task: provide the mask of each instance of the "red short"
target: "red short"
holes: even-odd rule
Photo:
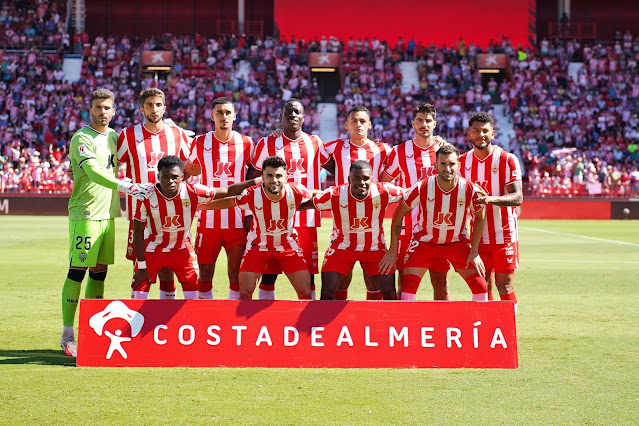
[[[238,245],[245,246],[247,234],[243,228],[221,229],[217,229],[204,228],[198,230],[195,247],[199,264],[214,264],[222,247],[227,250],[231,247]]]
[[[129,227],[127,243],[126,255],[126,259],[133,261],[136,261],[137,259],[135,252],[133,241],[134,241],[134,231],[133,227],[135,222],[135,220],[131,220],[129,223]]]
[[[162,268],[167,268],[173,271],[177,277],[180,283],[196,282],[198,277],[198,266],[195,253],[190,246],[184,249],[175,250],[168,252],[145,252],[145,258],[147,265],[147,271],[149,275],[151,284],[156,282],[157,274]]]
[[[385,250],[367,251],[359,251],[331,248],[326,251],[322,268],[322,272],[336,272],[343,275],[348,275],[353,269],[356,262],[359,261],[362,268],[369,276],[379,275],[379,263],[386,252]]]
[[[404,267],[404,259],[406,259],[407,250],[410,245],[412,234],[404,234],[400,236],[398,249],[397,264],[397,269],[401,271]],[[450,265],[449,261],[443,258],[436,258],[432,260],[428,269],[433,272],[446,272],[450,269]]]
[[[298,227],[300,228],[295,228],[297,232],[300,249],[308,267],[309,272],[316,275],[319,271],[318,262],[317,228],[313,227]],[[263,273],[268,274],[278,274],[282,273],[282,269],[275,264],[268,265]]]
[[[263,274],[268,270],[278,270],[280,274],[282,271],[287,274],[304,270],[308,270],[307,264],[302,254],[297,251],[292,250],[276,252],[272,251],[261,251],[255,248],[251,248],[244,252],[240,266],[240,272],[251,272]]]
[[[519,257],[518,242],[503,244],[496,244],[492,245],[488,244],[480,244],[479,250],[479,254],[483,261],[486,268],[486,274],[492,272],[508,274],[513,274],[519,265]]]
[[[470,251],[470,247],[467,243],[461,242],[457,242],[445,244],[436,244],[428,242],[412,241],[404,260],[404,268],[413,267],[426,268],[430,269],[430,265],[436,260],[439,262],[445,261],[449,261],[456,270],[461,269],[466,269],[466,262]]]

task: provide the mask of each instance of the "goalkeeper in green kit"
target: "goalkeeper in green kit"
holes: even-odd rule
[[[63,330],[60,344],[67,356],[76,356],[77,352],[73,326],[82,283],[88,268],[89,271],[85,292],[85,298],[103,298],[107,266],[114,263],[115,234],[114,225],[114,218],[120,216],[120,205],[118,191],[130,194],[141,200],[148,198],[153,188],[152,184],[140,185],[117,179],[118,174],[116,145],[118,137],[117,133],[108,126],[115,112],[113,93],[106,89],[97,89],[91,94],[89,111],[91,122],[75,133],[71,141],[69,153],[74,181],[73,191],[68,205],[69,215],[70,260],[68,273],[62,291],[62,304]]]

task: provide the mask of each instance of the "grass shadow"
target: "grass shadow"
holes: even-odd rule
[[[24,365],[28,364],[35,365],[48,365],[74,367],[76,366],[76,358],[66,356],[61,349],[57,350],[45,349],[21,350],[12,350],[0,349],[0,365]]]

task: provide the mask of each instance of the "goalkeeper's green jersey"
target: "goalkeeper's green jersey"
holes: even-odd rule
[[[68,207],[70,220],[101,220],[120,217],[120,206],[119,195],[117,191],[106,187],[92,181],[83,168],[88,161],[99,171],[104,174],[113,176],[117,179],[117,133],[109,127],[105,133],[101,133],[87,125],[75,133],[71,140],[69,156],[74,176],[74,185]]]

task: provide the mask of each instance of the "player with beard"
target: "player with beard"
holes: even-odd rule
[[[291,182],[287,175],[287,165],[284,159],[278,156],[267,157],[261,165],[263,185],[248,188],[235,198],[216,201],[200,206],[201,209],[223,209],[237,206],[252,213],[252,223],[247,238],[247,244],[240,267],[239,281],[240,287],[240,299],[251,299],[257,282],[262,277],[269,264],[286,274],[297,293],[299,299],[311,299],[311,279],[305,258],[302,254],[294,222],[301,204],[306,203],[306,207],[311,207],[309,202],[313,194],[301,184]]]
[[[443,145],[444,141],[433,133],[436,126],[436,109],[430,104],[420,104],[413,109],[411,124],[414,130],[414,138],[395,146],[388,160],[388,166],[382,173],[380,180],[384,182],[390,182],[399,177],[399,186],[406,189],[413,187],[420,181],[436,173],[435,167],[437,150]],[[430,278],[433,289],[433,300],[450,300],[446,272],[451,268],[447,261],[436,260],[429,267]],[[419,209],[413,209],[410,214],[404,217],[403,228],[399,243],[398,262],[397,268],[400,272],[400,288],[399,293],[405,292],[414,294],[415,289],[402,286],[402,262],[412,235],[412,231],[418,217]]]
[[[391,227],[392,235],[389,249],[380,262],[380,272],[387,273],[395,267],[397,260],[397,252],[403,217],[416,207],[420,207],[418,219],[407,252],[403,261],[403,286],[416,290],[423,276],[434,259],[449,261],[466,282],[471,290],[473,301],[487,301],[487,285],[484,278],[485,270],[482,260],[478,253],[485,220],[484,205],[477,201],[482,195],[472,183],[459,175],[459,152],[454,146],[446,144],[438,149],[436,165],[437,174],[423,180],[408,191],[394,214]],[[402,300],[415,300],[415,293],[402,292]],[[470,236],[466,227],[473,218]]]
[[[191,146],[190,161],[201,168],[201,184],[211,187],[225,187],[231,184],[240,182],[245,179],[249,164],[254,152],[254,145],[251,138],[233,131],[233,123],[237,117],[231,99],[222,97],[214,100],[211,119],[215,124],[215,130],[195,138]],[[227,256],[227,272],[229,280],[229,299],[239,299],[239,267],[246,243],[246,232],[244,228],[244,216],[242,210],[237,207],[231,209],[203,211],[199,220],[195,247],[198,257],[199,270],[198,289],[200,299],[213,299],[213,276],[218,255],[223,246]]]
[[[160,159],[167,155],[174,155],[183,160],[188,160],[191,141],[187,131],[174,125],[169,125],[162,120],[166,110],[165,95],[162,90],[155,88],[147,88],[140,93],[140,111],[145,118],[145,122],[123,129],[120,133],[117,145],[117,157],[119,162],[126,164],[126,176],[134,182],[154,185],[157,181],[157,165]],[[130,222],[126,258],[135,262],[136,258],[133,242],[133,216],[138,207],[138,202],[131,197],[127,197],[127,215]],[[160,299],[175,299],[175,285],[173,281],[173,274],[160,273]],[[187,174],[194,171],[192,165],[186,164]]]
[[[516,207],[522,205],[523,199],[521,169],[517,157],[492,144],[495,134],[493,117],[484,112],[477,112],[469,118],[468,138],[474,148],[460,157],[460,173],[467,179],[481,186],[487,194],[478,198],[478,203],[486,206],[486,224],[479,249],[479,253],[485,263],[487,274],[494,272],[495,283],[501,300],[512,300],[517,310],[517,300],[514,290],[514,271],[519,267],[518,235]],[[492,292],[489,286],[489,300],[492,300]]]
[[[257,143],[254,156],[251,162],[252,169],[248,173],[249,178],[259,175],[264,159],[273,156],[278,156],[286,162],[288,182],[302,185],[309,190],[320,190],[320,167],[328,161],[328,156],[318,135],[307,135],[302,129],[305,117],[303,104],[297,99],[291,98],[283,105],[281,117],[282,127],[282,135],[272,135],[262,139]],[[312,294],[314,298],[314,274],[318,273],[317,227],[321,226],[321,216],[315,209],[296,212],[294,225],[299,238],[299,243],[311,275]],[[281,271],[272,266],[265,271],[260,285],[259,294],[259,299],[274,299],[274,284],[277,276]]]

